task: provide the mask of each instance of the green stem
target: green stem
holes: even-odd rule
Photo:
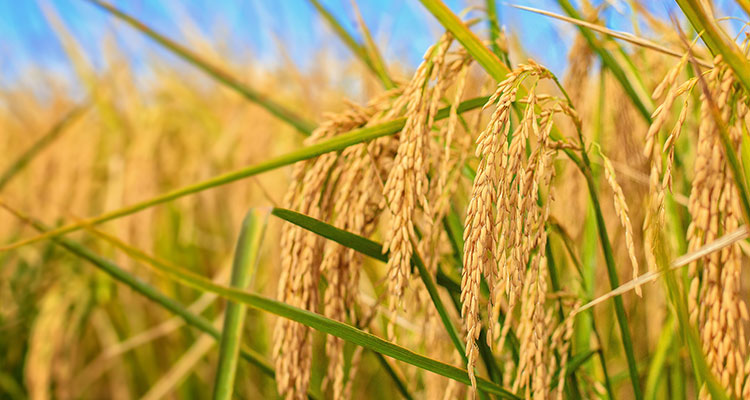
[[[490,32],[491,46],[492,50],[496,56],[502,59],[506,66],[510,66],[510,61],[507,53],[502,49],[498,43],[500,36],[500,28],[498,14],[496,4],[496,0],[486,0],[485,2]]]
[[[244,305],[233,302],[228,302],[226,309],[220,345],[219,361],[216,376],[213,396],[214,400],[228,400],[232,398],[238,358],[246,309]],[[260,246],[270,210],[253,209],[248,212],[243,221],[242,227],[235,251],[231,280],[231,286],[238,289],[245,289],[250,283],[257,267]]]
[[[574,252],[572,245],[572,240],[562,228],[557,223],[550,224],[554,230],[558,232],[566,250],[572,260],[578,271],[582,280],[582,286],[587,287],[586,280],[583,274],[582,263]],[[580,314],[576,317],[579,318],[580,324],[586,324],[587,332],[593,332],[599,346],[601,346],[603,342],[597,328],[593,308],[584,313]],[[606,364],[606,358],[603,349],[599,347],[597,351],[604,380],[609,399],[615,399],[614,391],[611,383]],[[585,335],[585,341],[580,342],[576,341],[576,346],[586,348],[590,345],[589,334]],[[589,299],[592,298],[588,296],[585,298]]]
[[[650,362],[646,380],[645,399],[657,399],[657,392],[661,383],[663,382],[663,378],[668,372],[665,366],[669,350],[673,349],[673,344],[675,333],[675,323],[674,318],[671,314],[669,319],[665,324],[663,328],[656,347]]]

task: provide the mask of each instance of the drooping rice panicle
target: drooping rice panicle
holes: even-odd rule
[[[633,270],[633,279],[637,279],[639,273],[638,262],[633,237],[633,231],[630,219],[628,206],[622,189],[617,181],[615,170],[610,161],[602,152],[601,154],[604,165],[605,176],[608,183],[614,194],[614,199],[615,211],[625,232],[625,237],[626,245]],[[636,287],[635,292],[640,296],[642,295],[640,287]]]

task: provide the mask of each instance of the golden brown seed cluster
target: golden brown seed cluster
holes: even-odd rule
[[[329,153],[295,166],[293,183],[284,201],[284,206],[320,220],[333,220],[340,228],[367,236],[374,228],[379,211],[380,196],[376,169],[384,170],[392,157],[393,138],[382,138],[371,143],[350,147],[340,155]],[[323,313],[330,318],[346,321],[358,300],[357,289],[361,256],[302,228],[287,223],[282,230],[282,272],[279,282],[279,296],[282,301],[304,309],[316,311],[319,301],[318,284],[322,275],[329,284],[323,297]],[[309,382],[312,352],[312,344],[308,327],[282,318],[277,324],[274,335],[274,352],[279,393],[288,398],[305,398]],[[360,127],[379,118],[386,111],[393,93],[387,93],[364,108],[353,105],[344,113],[330,116],[310,137],[312,142]],[[345,390],[342,353],[343,343],[336,338],[329,338],[326,344],[326,352],[330,359],[329,376],[333,384],[334,397],[341,398]]]
[[[295,166],[294,182],[285,199],[285,206],[362,236],[374,235],[381,215],[385,217],[383,251],[388,253],[386,289],[390,308],[387,337],[396,340],[395,322],[411,278],[412,260],[416,252],[433,275],[447,241],[439,224],[450,210],[451,200],[461,189],[459,178],[469,159],[473,131],[481,131],[475,139],[476,174],[469,192],[465,219],[463,264],[460,296],[470,380],[476,389],[474,370],[479,354],[478,342],[482,328],[486,327],[488,344],[502,350],[513,325],[519,342],[519,360],[505,374],[508,386],[530,398],[551,398],[555,371],[567,364],[573,319],[558,320],[548,284],[547,235],[546,227],[554,197],[555,160],[559,151],[582,152],[582,145],[551,137],[557,119],[572,120],[574,128],[581,129],[580,119],[569,101],[536,92],[539,82],[557,82],[548,70],[532,61],[516,68],[499,84],[484,109],[495,106],[486,123],[478,113],[473,125],[459,119],[458,106],[465,90],[471,58],[463,50],[451,51],[453,37],[447,33],[426,53],[410,82],[363,107],[352,105],[343,114],[333,115],[313,134],[312,142],[353,129],[402,116],[407,120],[400,134],[348,148],[339,154],[326,154]],[[358,284],[363,257],[352,250],[289,224],[283,231],[283,272],[279,286],[281,301],[366,328],[356,310],[361,309]],[[277,325],[274,348],[279,392],[287,398],[303,398],[309,385],[312,350],[309,328],[283,319]],[[323,388],[334,398],[347,398],[360,352],[356,353],[346,374],[343,341],[332,336],[326,339],[326,355],[329,361]],[[606,177],[615,195],[615,210],[625,232],[627,249],[637,276],[633,233],[624,196],[608,159],[604,157]],[[423,317],[424,337],[437,341],[446,339],[434,328],[441,323],[421,285],[410,295],[409,309]],[[436,122],[437,109],[451,97],[448,118]],[[430,389],[428,395],[453,393],[457,389],[450,385],[441,390]],[[318,281],[323,277],[326,283],[319,311]],[[433,346],[427,353],[440,358],[446,346]],[[480,293],[483,279],[490,290],[485,304]],[[519,87],[526,82],[531,89],[519,98]],[[560,398],[565,381],[561,377],[555,390]],[[505,324],[499,326],[500,314],[505,314]],[[458,354],[448,347],[451,358]]]
[[[629,214],[628,206],[622,189],[617,180],[615,171],[610,160],[603,153],[602,155],[606,179],[614,194],[614,204],[615,212],[625,232],[625,242],[628,253],[633,269],[633,280],[639,277],[639,268],[633,236],[633,230]],[[641,297],[641,289],[637,286],[634,291]]]
[[[461,300],[466,332],[468,368],[472,385],[476,384],[473,371],[478,355],[478,341],[483,324],[488,328],[488,341],[502,349],[511,325],[511,317],[501,329],[498,323],[501,306],[505,304],[505,312],[509,317],[520,302],[520,317],[516,330],[520,343],[518,364],[512,390],[524,390],[529,397],[542,398],[548,397],[554,360],[548,343],[555,326],[547,301],[546,226],[553,197],[551,182],[554,172],[552,164],[558,150],[570,147],[550,139],[554,115],[560,113],[577,118],[569,105],[549,96],[537,96],[534,90],[538,81],[552,77],[546,69],[531,61],[513,71],[499,86],[487,105],[497,104],[486,128],[478,137],[476,154],[480,159],[466,214],[464,237],[465,242]],[[491,291],[487,308],[488,324],[481,323],[480,286],[483,277]],[[520,121],[511,132],[510,116],[514,104],[526,106],[520,113]],[[521,99],[516,99],[519,85],[526,79],[534,80],[529,94]]]
[[[745,367],[747,356],[747,341],[741,320],[748,320],[746,305],[740,294],[740,249],[738,244],[712,254],[690,267],[691,285],[688,298],[692,322],[697,323],[708,363],[724,388],[739,397],[750,394],[750,388],[745,383],[748,372]],[[690,196],[689,209],[694,220],[688,229],[689,249],[693,250],[729,232],[736,230],[742,218],[738,192],[728,166],[720,138],[717,124],[712,117],[707,99],[703,93],[694,181]],[[731,72],[717,59],[715,63],[716,67],[705,77],[712,97],[717,104],[727,104],[732,94],[734,81]],[[732,117],[743,123],[746,107],[739,100],[736,107],[722,107],[722,124],[730,125]],[[738,150],[741,129],[737,123],[729,130],[734,148]],[[701,397],[709,398],[705,388]]]
[[[503,349],[512,327],[517,338],[519,359],[504,370],[505,384],[512,390],[534,399],[561,397],[565,379],[554,372],[567,368],[573,319],[557,316],[557,302],[571,310],[579,306],[550,291],[546,228],[554,198],[555,162],[559,151],[574,153],[584,151],[583,143],[573,143],[560,136],[556,121],[563,120],[580,132],[582,123],[570,100],[536,92],[539,85],[558,82],[548,70],[532,61],[519,66],[497,85],[485,108],[494,108],[487,118],[478,113],[472,123],[459,116],[458,107],[466,89],[471,59],[464,50],[451,50],[455,39],[447,33],[427,51],[411,80],[362,108],[350,103],[348,111],[332,116],[312,136],[314,142],[356,128],[404,116],[405,126],[397,135],[350,147],[338,154],[326,154],[295,166],[294,182],[285,199],[285,206],[353,233],[368,237],[378,233],[378,221],[383,217],[383,251],[388,254],[385,285],[389,307],[387,333],[389,340],[409,340],[395,331],[401,305],[421,318],[421,338],[451,344],[437,327],[442,324],[422,284],[409,291],[414,256],[419,256],[433,276],[443,254],[453,252],[442,224],[456,195],[468,197],[464,227],[460,298],[469,375],[474,391],[477,387],[474,369],[479,355],[479,337],[485,327],[488,346],[497,348],[502,363],[510,359]],[[369,318],[362,318],[359,283],[362,255],[289,224],[283,231],[283,273],[279,286],[280,300],[369,330]],[[275,357],[279,392],[287,398],[303,398],[309,385],[312,350],[309,328],[281,319],[275,333]],[[354,354],[347,374],[343,340],[326,337],[327,372],[323,386],[333,398],[347,398],[361,350]],[[632,227],[625,198],[609,159],[603,156],[606,177],[614,194],[614,209],[625,233],[625,244],[636,276],[638,267]],[[426,350],[431,357],[458,359],[458,353],[449,346],[435,345]],[[428,397],[457,393],[453,383],[444,387],[429,377]],[[461,186],[461,176],[475,164],[476,173],[470,188]],[[591,54],[581,54],[579,76],[587,72]],[[441,103],[450,104],[448,118],[436,120]],[[480,294],[483,280],[490,290],[487,296]],[[324,293],[317,293],[321,278],[326,282]],[[475,158],[470,157],[472,140],[476,143]]]
[[[654,206],[662,207],[663,191],[671,185],[670,173],[675,142],[685,121],[689,96],[685,96],[682,110],[664,146],[664,152],[668,153],[666,171],[661,182],[656,177],[662,166],[655,147],[657,135],[666,120],[666,115],[677,97],[699,86],[704,89],[700,97],[700,120],[694,172],[688,206],[692,219],[687,232],[688,250],[692,252],[726,234],[737,230],[742,220],[742,212],[738,190],[729,167],[721,136],[722,127],[726,130],[732,151],[739,153],[742,127],[747,113],[746,98],[739,93],[732,71],[717,56],[713,68],[679,85],[675,83],[679,72],[684,69],[686,59],[670,71],[655,93],[656,98],[666,91],[664,103],[658,108],[650,130],[646,150],[652,158],[652,192],[662,193]],[[737,398],[750,396],[750,365],[746,363],[748,352],[744,325],[748,319],[747,305],[740,295],[741,251],[736,244],[710,254],[690,264],[688,274],[690,278],[688,301],[691,322],[698,326],[704,353],[709,366],[725,390]],[[720,121],[716,120],[710,104],[720,105]],[[704,384],[700,393],[700,398],[711,398]]]
[[[373,234],[381,215],[386,215],[388,226],[383,250],[389,253],[387,284],[392,314],[387,336],[394,338],[396,310],[410,279],[411,260],[415,245],[429,254],[425,258],[427,265],[434,269],[441,230],[433,230],[431,221],[441,220],[449,208],[451,194],[457,190],[457,174],[467,156],[470,140],[467,131],[460,129],[457,108],[463,93],[471,60],[464,51],[450,52],[453,37],[447,34],[425,54],[425,59],[409,82],[362,107],[351,104],[345,113],[333,115],[315,131],[310,141],[315,142],[359,127],[390,120],[403,115],[407,119],[403,130],[396,136],[377,139],[370,143],[349,147],[340,154],[330,153],[296,165],[292,185],[287,193],[284,206],[353,233],[367,237]],[[284,302],[317,312],[319,302],[318,283],[322,276],[327,284],[322,299],[322,314],[334,319],[354,323],[360,320],[354,311],[359,307],[359,277],[363,260],[361,254],[292,225],[285,225],[282,239],[282,274],[279,284],[279,297]],[[287,398],[303,398],[309,383],[312,352],[309,329],[298,323],[280,320],[275,331],[274,348],[279,392]],[[326,353],[329,363],[324,385],[329,387],[333,398],[345,398],[350,389],[353,368],[346,375],[342,340],[331,336],[326,339]],[[435,119],[442,100],[454,85],[455,89],[448,119],[437,125]],[[422,237],[418,241],[415,233],[418,222]]]
[[[395,312],[409,281],[411,260],[415,244],[419,243],[414,229],[418,211],[426,215],[425,237],[433,239],[431,223],[434,216],[428,201],[430,191],[435,198],[435,186],[445,185],[445,177],[429,181],[427,176],[431,169],[438,169],[441,155],[445,163],[449,162],[446,155],[456,130],[457,115],[451,116],[445,138],[445,151],[441,153],[431,136],[439,104],[445,92],[455,80],[461,70],[465,70],[470,59],[463,54],[451,61],[448,57],[448,51],[453,41],[451,34],[446,34],[426,52],[423,62],[406,88],[401,100],[406,103],[406,123],[399,137],[399,145],[394,165],[387,177],[383,191],[387,209],[390,216],[390,227],[382,250],[390,254],[388,262],[388,286],[391,299],[391,311]],[[447,202],[444,198],[435,213],[444,213]],[[392,324],[389,330],[389,338],[393,338]],[[456,93],[459,99],[463,89],[459,88]]]

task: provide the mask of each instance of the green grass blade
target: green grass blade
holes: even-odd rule
[[[291,210],[276,208],[271,213],[280,218],[335,242],[383,262],[387,262],[388,254],[382,254],[382,244],[370,240],[361,236],[340,229],[319,220]],[[465,348],[458,331],[450,319],[432,277],[427,270],[420,256],[416,252],[412,258],[412,264],[416,267],[432,301],[451,340],[465,363],[469,362],[465,353]],[[437,281],[454,295],[460,295],[460,283],[452,278],[444,274],[442,270],[438,268]],[[495,366],[491,365],[494,359],[489,359],[487,362],[489,370],[500,370]],[[485,347],[480,337],[480,352]],[[460,314],[460,306],[456,305],[456,309]]]
[[[316,9],[331,27],[342,42],[375,73],[375,69],[365,49],[343,26],[330,11],[329,11],[317,0],[308,0]]]
[[[575,372],[591,358],[591,357],[598,352],[594,350],[590,350],[572,355],[568,361],[565,373],[566,377],[570,377],[574,376]],[[551,388],[556,388],[558,384],[558,379],[561,371],[558,368],[555,372],[551,380]],[[579,394],[577,398],[580,398],[580,394]]]
[[[588,310],[587,312],[578,314],[576,317],[578,320],[574,327],[575,328],[573,341],[576,348],[586,348],[590,346],[590,337],[591,333],[595,334],[598,343],[603,343],[596,326],[593,310]],[[557,233],[565,249],[580,275],[584,292],[590,285],[585,284],[587,280],[584,274],[584,269],[581,262],[578,258],[573,249],[573,241],[560,225],[555,222],[550,225]],[[615,398],[606,365],[606,358],[601,347],[597,351],[604,380],[604,385],[609,398]],[[596,236],[596,225],[592,216],[593,212],[592,208],[588,207],[583,236]],[[596,239],[589,239],[590,247],[587,251],[591,253],[595,251]],[[593,298],[593,294],[589,295],[585,291],[584,298]],[[592,374],[594,369],[587,368],[587,373]]]
[[[220,344],[219,362],[216,375],[213,396],[214,400],[227,400],[232,398],[237,364],[246,309],[244,305],[233,302],[228,302],[226,309]],[[256,270],[259,257],[260,246],[270,210],[253,209],[248,212],[243,221],[241,232],[236,246],[231,279],[231,287],[239,289],[244,289],[248,287]]]
[[[567,367],[566,374],[571,375],[569,374],[574,374],[577,369],[581,366],[585,364],[596,352],[595,350],[589,350],[584,352],[575,354],[569,359]]]
[[[52,143],[63,133],[68,126],[76,120],[90,107],[87,105],[73,108],[67,113],[57,122],[53,125],[51,129],[42,136],[28,149],[16,158],[0,176],[0,190],[2,190],[12,178],[26,167],[35,156]]]
[[[548,240],[545,247],[545,252],[551,285],[554,292],[559,292],[562,290],[559,278],[558,270],[552,250],[551,241]],[[574,373],[565,377],[569,380],[569,383],[565,389],[570,391],[572,395],[568,397],[579,398],[581,397],[578,381]],[[565,324],[566,316],[563,306],[562,298],[558,298],[558,319],[560,324]],[[573,350],[571,346],[568,350],[568,355],[570,358]],[[559,361],[559,355],[556,348],[554,351],[556,357]]]
[[[388,261],[388,255],[382,252],[383,245],[366,238],[335,227],[319,220],[291,210],[280,208],[273,208],[271,214],[281,219],[294,224],[327,239],[332,240],[344,246],[355,250],[367,256],[385,263]]]
[[[673,271],[669,270],[664,275],[668,290],[669,298],[673,305],[673,309],[677,316],[677,319],[687,345],[692,363],[697,375],[698,384],[705,382],[712,399],[727,399],[729,398],[711,371],[703,353],[697,333],[694,327],[690,325],[687,308],[682,296]],[[663,257],[657,256],[657,262],[660,268],[668,268],[668,263],[663,263]]]
[[[347,147],[380,137],[394,134],[400,131],[405,123],[405,118],[400,118],[395,120],[370,127],[356,129],[329,139],[288,153],[251,166],[217,176],[204,181],[189,185],[131,205],[55,229],[50,230],[43,234],[2,247],[0,251],[5,251],[41,240],[62,235],[79,230],[86,225],[94,225],[136,213],[145,209],[186,196],[252,176],[304,160],[310,159],[329,152],[342,150]],[[464,112],[481,107],[487,102],[488,97],[479,97],[462,102],[458,108],[458,112]],[[449,106],[440,110],[436,115],[436,120],[447,118],[449,113]]]
[[[252,308],[268,312],[281,317],[289,319],[324,333],[332,335],[354,344],[417,367],[468,385],[470,381],[466,370],[426,357],[345,323],[330,319],[319,314],[305,310],[256,294],[216,284],[205,277],[155,258],[105,233],[92,228],[91,231],[101,238],[121,249],[133,258],[141,261],[168,277],[200,291],[213,293],[235,302],[242,303]],[[477,378],[477,389],[508,399],[519,399],[515,394],[483,378]]]
[[[271,214],[277,217],[339,244],[356,251],[381,262],[387,263],[388,259],[388,254],[382,253],[383,245],[364,237],[335,227],[319,220],[291,210],[280,208],[274,208]],[[438,283],[450,292],[460,294],[460,281],[456,278],[445,273],[439,268],[436,279]]]
[[[743,168],[745,179],[745,184],[750,187],[750,182],[748,182],[748,178],[750,178],[750,136],[746,125],[742,123],[742,132],[740,150],[740,155],[741,159],[740,162]]]
[[[218,340],[221,338],[221,332],[213,326],[211,322],[204,318],[191,312],[175,300],[165,295],[155,288],[121,268],[112,262],[96,254],[84,246],[74,241],[64,238],[55,238],[51,240],[78,257],[89,262],[118,281],[128,286],[145,297],[160,305],[167,310],[180,317],[188,324],[213,337]],[[258,367],[260,371],[272,378],[276,375],[269,362],[265,361],[262,355],[243,345],[239,352],[243,359]],[[49,230],[44,224],[27,216],[20,214],[17,210],[11,209],[5,204],[0,201],[0,205],[21,219],[27,222],[38,231]]]
[[[671,394],[671,399],[676,400],[681,400],[687,398],[687,387],[680,348],[680,344],[674,341],[672,351],[670,352],[669,371],[668,381]]]
[[[305,120],[289,109],[275,102],[259,92],[242,83],[225,71],[203,59],[193,52],[160,34],[131,16],[105,2],[98,0],[88,0],[88,1],[113,15],[147,36],[192,65],[205,72],[213,78],[235,91],[247,99],[259,105],[281,120],[289,124],[302,133],[308,135],[315,129],[315,124]]]
[[[387,262],[388,254],[382,254],[382,245],[363,237],[335,227],[322,221],[288,209],[275,208],[271,213],[280,218],[335,242],[383,262]],[[443,324],[450,338],[464,363],[468,362],[465,352],[465,346],[460,337],[459,332],[451,321],[444,304],[438,293],[435,283],[416,250],[411,263],[416,267]],[[453,295],[460,295],[460,282],[445,274],[439,267],[436,280]],[[499,371],[486,344],[483,328],[478,344],[484,361],[489,371]],[[455,303],[457,312],[461,313],[460,304]]]

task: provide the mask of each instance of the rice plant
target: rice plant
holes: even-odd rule
[[[421,0],[417,6],[441,29],[414,69],[386,56],[354,0],[346,5],[359,31],[353,34],[324,1],[309,0],[309,5],[351,53],[352,61],[307,72],[290,65],[274,70],[254,69],[249,80],[240,61],[222,57],[197,38],[185,44],[103,0],[88,0],[87,5],[132,34],[142,35],[176,58],[178,64],[161,63],[155,54],[156,77],[141,88],[117,41],[103,41],[108,68],[96,69],[52,4],[42,7],[85,91],[85,101],[74,102],[63,84],[41,71],[30,74],[49,80],[52,102],[29,91],[6,92],[0,114],[6,158],[0,174],[3,243],[0,247],[0,398],[19,398],[387,398],[426,399],[750,398],[750,354],[746,329],[750,326],[742,268],[750,254],[750,138],[747,125],[750,84],[747,23],[750,5],[744,0],[718,5],[708,1],[676,0],[666,18],[648,2],[557,2],[555,11],[489,1],[452,9],[439,0]],[[512,8],[563,24],[575,33],[564,70],[559,75],[526,52],[533,44],[501,25],[500,9]],[[634,34],[609,28],[605,16],[626,6],[632,15]],[[333,82],[343,73],[362,84],[362,98],[349,100]]]

